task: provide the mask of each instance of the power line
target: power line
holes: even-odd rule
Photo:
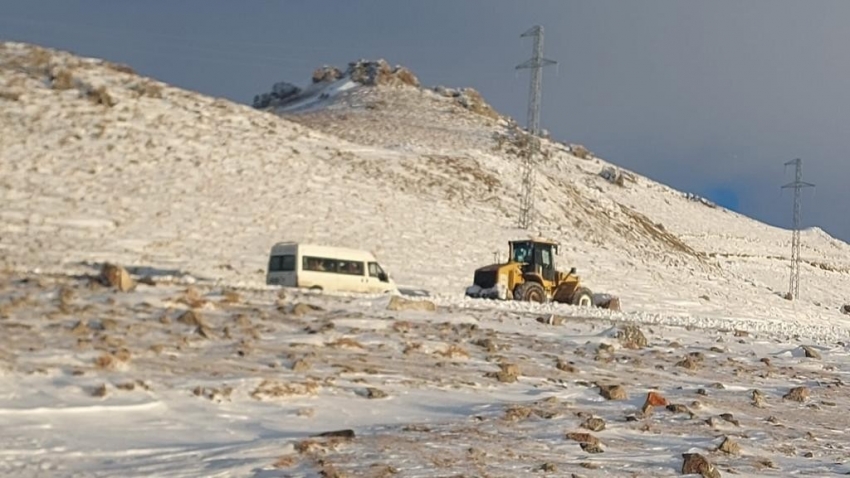
[[[791,270],[788,297],[791,300],[796,300],[799,296],[799,279],[801,256],[801,239],[800,234],[801,212],[801,189],[815,186],[813,184],[802,181],[802,160],[799,158],[784,163],[786,171],[788,165],[795,165],[795,181],[785,185],[781,189],[794,189],[793,218],[792,248],[791,261]]]
[[[527,128],[529,135],[528,149],[523,161],[522,190],[518,226],[523,229],[527,229],[531,227],[534,221],[534,197],[535,175],[534,166],[535,158],[539,148],[539,121],[542,92],[542,69],[546,66],[557,64],[557,62],[543,57],[543,43],[544,35],[543,26],[536,25],[524,33],[520,37],[534,37],[532,58],[517,66],[516,69],[531,69],[531,79],[530,83]]]

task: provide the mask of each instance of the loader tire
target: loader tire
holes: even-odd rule
[[[552,298],[554,302],[565,304],[571,304],[571,300],[573,296],[574,288],[572,284],[563,284],[556,288],[552,295]]]
[[[593,306],[593,296],[590,290],[584,287],[580,287],[575,290],[571,299],[571,304],[576,306],[585,307],[589,307]]]
[[[522,301],[544,303],[546,302],[546,295],[545,291],[541,285],[535,282],[525,282],[517,287],[514,292],[514,299]]]

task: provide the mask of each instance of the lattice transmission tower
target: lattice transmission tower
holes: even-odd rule
[[[801,239],[800,234],[801,212],[801,189],[809,187],[814,187],[814,184],[802,181],[802,160],[798,158],[785,163],[785,170],[790,165],[795,165],[795,181],[781,187],[784,189],[794,189],[793,216],[792,250],[791,259],[791,270],[788,297],[791,300],[796,300],[799,296],[799,279],[801,256]]]
[[[538,138],[540,130],[539,122],[542,92],[542,69],[546,66],[553,65],[558,62],[543,57],[543,46],[544,34],[542,26],[536,25],[521,35],[521,37],[534,37],[532,58],[517,66],[516,69],[531,69],[531,78],[529,96],[527,128],[529,135],[528,151],[523,159],[522,178],[522,190],[518,226],[523,229],[527,229],[531,227],[534,221],[534,213],[535,159],[539,146]]]

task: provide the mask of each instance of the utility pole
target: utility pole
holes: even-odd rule
[[[542,71],[543,67],[558,63],[543,57],[543,26],[536,25],[521,35],[521,37],[534,37],[532,58],[517,66],[516,69],[531,69],[531,77],[529,97],[527,130],[529,135],[529,142],[528,149],[523,161],[522,191],[518,224],[521,229],[529,229],[534,221],[534,160],[539,147],[538,135],[540,130],[539,121],[542,91]]]
[[[785,163],[785,170],[790,165],[795,165],[795,181],[785,185],[781,189],[794,189],[793,218],[791,269],[790,282],[788,296],[788,300],[796,300],[799,296],[799,281],[801,245],[800,229],[801,217],[801,189],[808,187],[814,187],[814,184],[809,183],[802,181],[802,160],[798,158]]]

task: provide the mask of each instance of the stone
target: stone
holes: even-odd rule
[[[800,348],[802,348],[807,358],[811,358],[819,360],[823,358],[822,357],[820,353],[815,349],[814,348],[809,346],[804,345]]]
[[[600,440],[589,433],[578,432],[567,433],[566,438],[578,442],[583,450],[589,453],[602,453],[603,451]]]
[[[355,438],[355,432],[350,429],[344,429],[342,430],[337,430],[320,433],[315,435],[315,437],[323,437],[330,438],[328,437],[337,438]]]
[[[386,310],[395,311],[423,311],[432,312],[436,311],[436,306],[433,302],[425,300],[410,300],[402,298],[398,296],[392,296]]]
[[[92,396],[95,397],[101,398],[106,396],[107,394],[107,388],[105,384],[103,384],[93,389],[91,393]]]
[[[389,397],[387,393],[379,389],[372,387],[368,387],[366,390],[366,397],[370,399],[377,399]]]
[[[841,311],[845,314],[846,314],[850,315],[850,304],[842,306]]]
[[[795,401],[800,402],[804,402],[810,395],[810,390],[806,387],[802,386],[792,388],[787,394],[783,396],[783,399]]]
[[[299,359],[293,362],[291,369],[295,372],[303,372],[308,370],[312,367],[309,362],[303,359]]]
[[[130,292],[135,286],[134,282],[127,271],[121,266],[107,263],[102,266],[100,277],[101,282],[110,287],[115,288],[122,292]]]
[[[692,474],[696,474],[700,475],[704,478],[720,478],[721,474],[714,465],[710,463],[708,459],[702,455],[697,453],[682,453],[683,463],[681,473],[685,475]]]
[[[207,326],[201,314],[193,310],[188,310],[180,315],[177,319],[178,322],[186,325],[197,326],[195,327]]]
[[[318,306],[310,304],[302,303],[295,303],[290,310],[291,314],[299,317],[311,314],[325,310]]]
[[[626,326],[621,326],[617,332],[617,337],[623,347],[630,349],[641,349],[647,346],[648,342],[645,336],[637,326],[633,325],[624,325]]]
[[[694,370],[699,368],[699,361],[690,356],[689,355],[675,365],[685,368],[689,370]]]
[[[724,413],[720,415],[720,418],[736,426],[740,426],[740,422],[736,419],[734,418],[733,414],[729,413]]]
[[[341,79],[343,76],[343,72],[337,68],[330,66],[326,65],[314,70],[312,77],[312,81],[315,85],[315,83],[327,82],[332,82]]]
[[[752,401],[753,399],[752,405],[758,408],[763,408],[765,405],[765,397],[763,393],[757,389],[752,390]]]
[[[648,393],[642,408],[642,412],[645,414],[649,413],[653,407],[660,406],[668,406],[668,401],[660,393],[653,391],[648,392]]]
[[[554,315],[550,315],[548,316],[543,316],[536,318],[537,322],[548,325],[553,325],[557,326],[562,325],[566,320],[562,317]]]
[[[728,436],[724,438],[722,443],[718,446],[718,450],[728,454],[736,455],[740,453],[740,445],[729,437]]]
[[[598,432],[604,430],[606,425],[605,421],[603,419],[595,417],[586,419],[580,426],[591,431]]]
[[[484,375],[487,377],[492,378],[496,378],[499,382],[508,383],[516,382],[519,375],[519,368],[516,364],[508,363],[501,363],[499,372],[489,372]]]
[[[608,400],[627,400],[628,398],[625,388],[620,385],[599,385],[601,395]]]
[[[559,370],[570,373],[575,373],[579,370],[572,364],[559,358],[556,363],[556,368]]]

